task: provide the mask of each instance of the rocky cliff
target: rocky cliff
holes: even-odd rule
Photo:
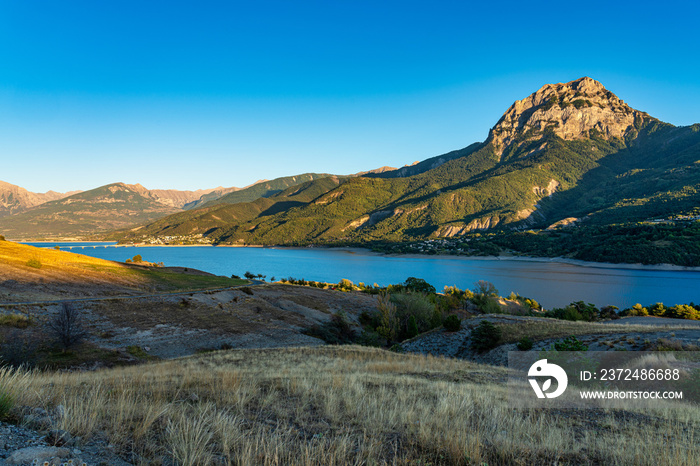
[[[558,136],[565,140],[573,140],[589,137],[596,132],[606,140],[614,137],[624,138],[632,133],[646,119],[652,119],[649,115],[632,108],[607,89],[599,82],[588,77],[584,77],[564,84],[547,84],[526,98],[515,102],[491,130],[487,141],[492,143],[498,156],[514,143],[522,143],[538,139],[546,129],[550,129]]]

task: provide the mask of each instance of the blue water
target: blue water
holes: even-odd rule
[[[547,261],[539,262],[436,256],[386,256],[355,250],[321,249],[234,248],[230,247],[102,247],[113,243],[27,243],[43,247],[58,245],[64,250],[69,246],[80,246],[69,251],[105,259],[123,261],[139,253],[148,262],[162,262],[167,266],[181,266],[195,268],[219,275],[242,275],[247,271],[279,279],[290,277],[338,283],[343,277],[357,283],[385,285],[402,282],[409,276],[423,278],[440,290],[447,285],[455,285],[463,289],[472,289],[477,280],[491,281],[502,295],[509,295],[511,291],[536,300],[547,308],[563,306],[573,301],[582,300],[600,306],[615,305],[621,308],[629,307],[639,302],[644,305],[659,302],[669,305],[692,302],[700,303],[700,271],[667,271],[648,269],[605,268],[594,265],[577,265]]]

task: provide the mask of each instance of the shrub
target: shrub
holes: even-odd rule
[[[633,307],[629,309],[625,309],[621,314],[624,316],[648,316],[649,314],[647,308],[643,307],[642,306],[642,305],[638,303],[633,306]]]
[[[251,288],[247,286],[245,286],[240,288],[241,291],[249,295],[253,295],[253,292]]]
[[[407,338],[409,334],[409,322],[412,316],[415,320],[417,329],[417,333],[424,332],[432,328],[432,322],[435,311],[435,305],[425,294],[415,292],[413,293],[400,293],[391,296],[391,301],[396,305],[396,317],[398,321],[397,335],[400,340]],[[437,325],[441,324],[442,319],[437,321]]]
[[[573,302],[564,308],[555,308],[545,313],[545,317],[557,318],[557,319],[573,321],[589,321],[589,322],[598,320],[600,316],[600,312],[593,304],[589,303],[587,304],[582,301]]]
[[[14,403],[13,397],[8,393],[4,391],[0,391],[0,420],[5,419],[8,415]]]
[[[351,281],[347,279],[341,279],[341,280],[337,285],[337,289],[341,291],[351,291],[355,289],[355,286],[352,281]]]
[[[461,328],[461,321],[458,316],[453,314],[448,316],[443,323],[444,328],[448,331],[451,332],[459,331]]]
[[[684,305],[680,304],[682,305],[677,305],[669,309],[667,309],[666,314],[667,317],[682,319],[695,320],[700,320],[700,313],[693,307],[689,305]]]
[[[6,314],[0,315],[0,326],[14,327],[17,328],[25,328],[32,324],[31,318],[25,315],[16,313]]]
[[[533,348],[533,340],[529,337],[523,337],[522,339],[518,341],[517,346],[518,350],[523,351],[527,351]]]
[[[399,344],[395,344],[390,347],[390,351],[398,353],[404,353],[405,351],[403,347]]]
[[[38,360],[37,351],[38,341],[30,335],[17,329],[13,329],[5,335],[5,339],[0,346],[0,366],[5,365],[15,368],[24,367],[30,368],[36,365]]]
[[[322,339],[325,342],[331,344],[340,344],[353,343],[356,338],[356,333],[342,310],[331,316],[330,321],[310,328],[305,331],[307,335]]]
[[[35,258],[31,258],[33,259],[28,260],[26,264],[27,266],[39,269],[42,267],[42,263],[37,259]]]
[[[377,333],[381,336],[386,339],[389,343],[396,339],[399,325],[399,321],[396,316],[397,310],[396,306],[390,300],[390,296],[385,294],[378,297],[378,306],[380,314],[380,318],[379,319],[380,323],[376,328]]]
[[[403,285],[407,291],[411,291],[429,294],[434,294],[436,291],[435,287],[431,285],[423,279],[418,278],[414,277],[408,277]]]
[[[617,312],[615,312],[619,309],[615,306],[606,306],[600,309],[600,318],[603,319],[609,319],[613,320],[621,318]]]
[[[504,313],[503,309],[497,301],[493,298],[488,297],[484,298],[478,306],[480,311],[486,314],[499,314]]]
[[[587,351],[589,347],[577,339],[574,335],[554,343],[553,349],[557,351]]]
[[[133,262],[138,263],[143,262],[143,259],[141,255],[140,254],[136,254],[132,259]]]
[[[3,236],[5,235],[0,235],[0,241],[6,241],[5,237]]]
[[[663,303],[658,302],[648,308],[648,311],[649,315],[658,316],[656,317],[661,317],[665,315],[667,310],[663,304]]]
[[[382,346],[382,340],[380,336],[377,332],[373,331],[363,330],[359,337],[357,341],[360,345],[374,347],[378,347]]]
[[[411,315],[409,318],[408,322],[407,331],[407,338],[412,338],[416,336],[419,332],[418,327],[415,316]]]
[[[82,328],[82,320],[80,314],[71,303],[64,302],[57,316],[48,323],[48,327],[55,336],[62,347],[64,351],[81,342],[87,336],[87,332]]]
[[[469,290],[461,290],[455,286],[444,286],[444,299],[446,303],[448,309],[465,309],[467,302],[473,298],[473,293]]]
[[[473,295],[478,295],[486,297],[494,297],[498,296],[498,291],[493,283],[484,280],[480,280],[475,283],[475,287],[473,291]]]
[[[244,277],[247,279],[251,280],[255,278],[256,276],[256,275],[249,271],[247,271],[244,273]]]
[[[498,345],[502,335],[501,329],[497,327],[489,321],[482,320],[478,326],[472,331],[471,338],[471,344],[472,348],[479,352],[483,352],[494,348]]]

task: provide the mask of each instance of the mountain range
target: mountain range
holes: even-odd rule
[[[151,222],[133,208],[130,215],[131,224],[109,237],[125,241],[143,242],[200,241],[222,244],[302,245],[307,244],[394,244],[440,238],[460,238],[489,231],[507,235],[527,230],[542,233],[563,227],[581,230],[598,226],[665,221],[682,216],[689,219],[699,214],[697,189],[700,182],[700,124],[678,128],[631,107],[597,81],[586,77],[566,83],[547,84],[526,98],[515,102],[491,129],[485,141],[397,169],[384,168],[345,177],[324,174],[287,177],[274,186],[266,182],[210,199],[202,199],[178,207],[190,209],[167,216],[166,207],[148,210],[148,215],[162,216]],[[0,220],[0,231],[8,232],[8,220],[41,212],[37,209]],[[63,205],[73,196],[44,205]],[[109,228],[120,228],[114,221]]]
[[[244,188],[218,188],[190,191],[157,189],[149,190],[139,184],[114,183],[86,191],[78,191],[67,193],[58,193],[51,191],[42,194],[30,192],[23,188],[0,181],[0,231],[9,238],[22,239],[65,238],[83,238],[152,221],[165,216],[207,204],[237,202],[269,196],[295,184],[327,175],[306,174],[295,177],[287,177],[274,180],[261,180]]]
[[[283,191],[268,198],[267,203],[274,202],[277,207],[263,209],[253,203],[244,203],[164,218],[121,237],[130,241],[146,240],[176,230],[180,235],[203,234],[218,244],[306,244],[367,243],[375,241],[403,241],[459,236],[471,232],[503,228],[507,230],[542,229],[559,224],[584,223],[588,225],[638,221],[693,213],[697,202],[697,187],[700,180],[700,125],[676,127],[632,108],[593,79],[586,77],[568,83],[547,85],[528,97],[513,104],[490,131],[487,140],[404,168],[344,179],[335,186],[315,179],[304,189],[324,192],[306,202],[294,198],[298,190]],[[201,214],[221,219],[207,222],[205,232],[201,226]]]

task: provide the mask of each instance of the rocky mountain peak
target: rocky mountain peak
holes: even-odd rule
[[[515,102],[491,130],[487,142],[492,142],[498,155],[516,141],[521,142],[539,139],[545,129],[549,128],[562,139],[571,140],[589,137],[592,129],[607,139],[614,137],[623,138],[634,129],[635,120],[641,118],[650,118],[647,114],[633,109],[597,81],[587,76],[567,83],[547,84],[526,98]]]

